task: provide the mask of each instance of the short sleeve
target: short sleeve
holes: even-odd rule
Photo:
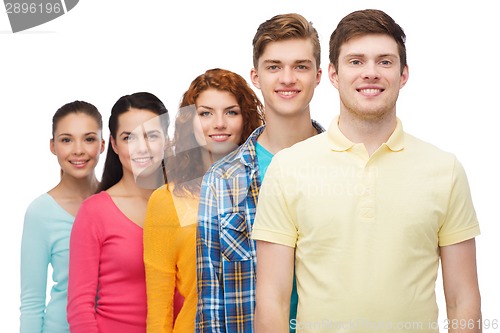
[[[472,200],[469,186],[465,170],[459,161],[455,159],[452,175],[452,179],[449,197],[447,212],[439,231],[439,246],[445,246],[455,244],[475,237],[479,235],[480,231],[478,222]]]
[[[255,221],[252,230],[252,239],[257,240],[266,241],[292,247],[295,247],[297,239],[297,225],[293,208],[290,204],[292,198],[296,191],[289,191],[293,186],[283,174],[283,170],[281,166],[284,162],[280,157],[280,152],[273,159],[270,164],[260,190]]]

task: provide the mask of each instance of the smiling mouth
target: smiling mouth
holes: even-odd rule
[[[212,135],[209,135],[209,137],[215,141],[224,141],[228,139],[231,135],[229,134],[216,134]]]
[[[81,166],[87,163],[88,163],[89,160],[84,160],[86,161],[69,161],[70,164],[77,166]]]
[[[153,160],[153,158],[151,157],[142,157],[138,158],[134,158],[131,160],[137,163],[146,163]]]
[[[292,96],[297,94],[301,91],[297,90],[289,91],[290,90],[285,91],[277,90],[276,93],[280,95],[287,96]]]
[[[372,88],[369,88],[365,89],[358,89],[357,91],[364,94],[369,95],[375,95],[380,93],[384,91],[384,89]]]

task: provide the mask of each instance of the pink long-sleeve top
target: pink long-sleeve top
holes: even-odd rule
[[[71,333],[145,333],[147,308],[145,278],[145,272],[143,260],[143,229],[125,216],[117,207],[107,192],[103,191],[84,201],[76,217],[71,234],[70,243],[70,256],[68,290],[68,301],[67,312]]]

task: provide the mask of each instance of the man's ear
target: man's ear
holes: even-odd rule
[[[328,75],[329,79],[333,86],[337,88],[338,90],[338,74],[336,69],[332,63],[330,63],[328,67]]]
[[[409,78],[409,69],[408,65],[406,65],[402,72],[401,77],[400,89],[404,87],[407,82]]]
[[[322,69],[320,68],[318,68],[316,76],[316,86],[318,86],[321,80],[322,74]]]
[[[252,68],[250,72],[250,77],[253,84],[256,88],[260,89],[260,83],[258,73],[256,69],[254,68]]]

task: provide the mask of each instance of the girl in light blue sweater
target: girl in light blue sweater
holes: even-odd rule
[[[21,300],[20,333],[69,333],[69,327],[66,318],[67,290],[69,257],[69,238],[74,218],[82,201],[95,192],[98,184],[94,171],[100,155],[104,149],[104,141],[102,137],[102,116],[94,105],[81,101],[76,101],[64,105],[55,112],[52,121],[52,137],[50,141],[50,150],[57,158],[61,168],[61,179],[59,184],[33,201],[26,211],[23,230],[21,250]],[[53,270],[50,296],[50,300],[46,303],[47,277],[49,264]]]

